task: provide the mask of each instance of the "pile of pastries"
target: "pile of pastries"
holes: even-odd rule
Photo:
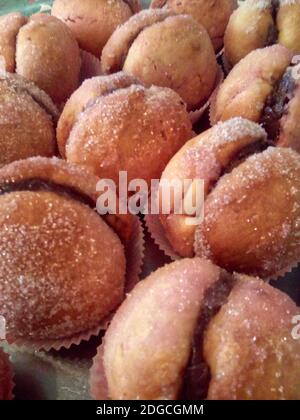
[[[149,9],[143,11],[139,0],[54,0],[51,15],[39,14],[28,17],[16,12],[0,17],[0,314],[7,343],[31,351],[68,349],[106,331],[90,370],[90,394],[95,399],[195,400],[300,399],[300,341],[293,333],[294,322],[300,317],[300,309],[290,297],[276,287],[276,281],[297,266],[300,260],[300,61],[300,0],[245,0],[239,7],[235,0],[152,0]],[[134,215],[116,208],[114,213],[102,215],[96,209],[99,196],[99,181],[109,179],[117,185],[121,171],[126,171],[128,182],[140,179],[147,185],[152,199],[169,199],[170,207],[167,215],[159,205],[158,214]],[[190,189],[181,192],[180,198],[184,203],[195,196],[199,178],[204,184],[204,217],[202,221],[186,211],[176,212],[174,191],[165,189],[166,183],[191,181]],[[145,229],[168,259],[165,265],[146,276],[142,274]],[[0,348],[0,400],[13,398],[13,371],[8,357]],[[157,192],[150,188],[152,179],[160,181]],[[192,216],[198,223],[189,223]]]

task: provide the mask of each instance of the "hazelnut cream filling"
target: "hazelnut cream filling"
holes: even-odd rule
[[[95,210],[95,202],[88,196],[72,187],[55,183],[51,181],[35,178],[30,179],[26,179],[15,183],[10,182],[8,183],[4,183],[0,185],[0,195],[8,193],[25,191],[38,192],[51,192],[82,203]]]
[[[268,97],[266,101],[264,109],[261,117],[260,122],[267,133],[270,140],[275,144],[280,132],[280,121],[283,116],[288,113],[288,106],[291,99],[293,98],[295,90],[297,86],[296,82],[292,75],[292,70],[290,66],[286,71],[281,79],[277,83],[274,88],[272,92]]]
[[[201,400],[207,397],[211,375],[210,373],[210,369],[204,357],[203,348],[205,332],[211,320],[219,311],[226,302],[235,284],[235,277],[222,269],[219,279],[211,288],[207,290],[204,297],[204,301],[199,313],[197,323],[194,332],[190,357],[184,373],[184,379],[181,394],[182,399],[187,400]]]

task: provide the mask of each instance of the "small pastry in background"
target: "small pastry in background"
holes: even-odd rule
[[[168,87],[176,91],[186,103],[189,110],[200,108],[208,99],[214,90],[217,78],[218,68],[213,46],[208,34],[204,27],[189,16],[183,15],[174,15],[169,10],[149,9],[135,15],[115,31],[103,49],[101,61],[103,73],[113,73],[122,70],[138,78],[148,87],[152,85]]]
[[[52,8],[52,15],[62,20],[71,29],[77,40],[81,48],[99,57],[104,46],[115,29],[127,20],[134,14],[140,11],[141,8],[139,0],[58,0],[54,0]]]
[[[256,0],[247,0],[242,2],[240,6],[232,15],[226,30],[224,39],[225,47],[225,62],[229,68],[238,63],[241,59],[254,50],[278,43],[290,49],[293,54],[300,54],[300,4],[299,0],[266,0],[262,1]]]
[[[192,16],[195,20],[206,28],[216,51],[220,50],[222,48],[224,35],[229,19],[231,15],[237,6],[237,0],[218,0],[213,2],[205,0],[183,0],[179,2],[176,0],[152,0],[151,7],[154,8],[168,9],[178,14],[187,14]]]
[[[291,337],[292,318],[300,314],[300,310],[289,297],[259,279],[228,273],[206,260],[197,258],[178,261],[159,269],[137,285],[118,310],[109,327],[93,364],[90,379],[91,395],[96,399],[129,400],[173,400],[177,399],[196,400],[253,400],[300,399],[300,341]]]
[[[224,121],[233,117],[240,116],[261,124],[268,133],[269,140],[278,146],[291,147],[300,153],[300,73],[299,65],[292,66],[292,53],[284,47],[279,45],[253,51],[236,65],[225,80],[220,86],[218,92],[211,105],[211,120],[213,124],[219,121]]]
[[[264,278],[276,278],[281,274],[287,272],[299,262],[300,248],[299,232],[300,186],[300,155],[291,149],[269,147],[266,132],[257,124],[241,118],[235,118],[217,125],[188,142],[171,160],[163,173],[161,180],[161,193],[166,194],[163,186],[166,181],[178,180],[183,183],[185,179],[204,180],[204,220],[190,225],[186,222],[192,215],[177,214],[172,207],[170,214],[160,214],[159,220],[172,248],[181,256],[198,256],[208,258],[223,268],[231,272],[235,271]]]
[[[95,211],[97,197],[96,186],[98,179],[80,168],[58,159],[32,158],[7,165],[0,170],[0,314],[6,319],[6,340],[17,345],[25,344],[35,348],[58,348],[80,342],[89,332],[103,325],[104,321],[118,306],[125,297],[125,275],[126,267],[125,248],[130,226],[125,221],[123,230],[122,217],[115,216],[115,221],[110,226],[106,220]],[[118,223],[118,230],[114,228],[114,223]]]
[[[33,82],[50,96],[55,103],[59,105],[67,100],[70,95],[79,85],[80,70],[81,64],[80,51],[77,42],[69,28],[57,18],[42,14],[33,15],[28,19],[17,13],[14,13],[0,17],[0,53],[3,57],[5,62],[5,70],[9,72],[15,72],[20,75]]]
[[[55,130],[58,117],[58,111],[49,96],[32,83],[17,75],[8,73],[0,75],[0,166],[22,159],[35,156],[39,156],[50,157],[55,155],[57,150]]]
[[[58,124],[57,135],[60,152],[68,161],[85,167],[101,178],[112,179],[118,185],[120,171],[127,171],[128,180],[143,179],[150,183],[152,179],[159,179],[166,165],[171,158],[193,135],[191,122],[185,105],[179,96],[171,89],[159,87],[146,88],[134,78],[123,73],[107,76],[102,76],[88,80],[71,96],[64,109]]]
[[[12,378],[12,373],[10,365],[9,358],[0,347],[0,401],[6,400],[10,400],[13,398],[12,391],[13,387]]]

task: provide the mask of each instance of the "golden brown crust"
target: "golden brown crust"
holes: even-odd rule
[[[0,78],[0,104],[1,112],[0,135],[0,165],[7,164],[16,160],[23,159],[33,156],[40,156],[51,157],[56,153],[55,122],[48,110],[52,111],[53,115],[58,113],[55,106],[47,95],[32,84],[18,76],[10,75],[2,75]]]
[[[100,56],[102,50],[109,38],[117,27],[129,19],[132,15],[140,10],[139,0],[132,0],[128,1],[118,0],[111,1],[105,0],[87,0],[83,1],[79,0],[55,0],[52,9],[52,15],[57,17],[67,24],[74,34],[81,48],[97,56]]]
[[[0,286],[2,291],[0,299],[0,313],[6,318],[7,340],[14,341],[17,337],[29,340],[51,339],[55,340],[86,331],[100,324],[104,317],[116,308],[123,298],[125,277],[125,259],[124,250],[118,237],[113,231],[94,210],[73,197],[50,190],[31,191],[30,188],[18,191],[17,184],[35,179],[70,188],[87,195],[94,195],[96,178],[81,170],[57,159],[50,160],[39,158],[14,163],[0,170],[0,182],[1,188],[6,185],[5,193],[0,196],[0,247],[5,255],[1,260],[0,274]],[[16,186],[16,191],[8,192],[7,186],[12,184]]]
[[[292,53],[285,47],[278,45],[273,46],[253,51],[249,54],[235,66],[220,87],[211,107],[211,119],[213,124],[219,121],[224,121],[237,116],[249,119],[259,123],[267,98],[271,93],[276,82],[280,80],[292,60]]]
[[[137,286],[118,311],[111,324],[105,338],[104,349],[104,364],[110,399],[178,399],[183,379],[183,372],[188,362],[193,335],[198,316],[206,290],[219,280],[220,270],[209,262],[198,259],[190,260],[186,259],[166,266],[158,270]],[[95,390],[94,397],[98,399],[98,393],[102,390]]]
[[[194,367],[201,377],[208,368],[206,399],[242,399],[300,399],[300,340],[294,340],[291,333],[293,317],[300,315],[300,310],[288,296],[257,278],[228,274],[207,260],[196,258],[181,260],[159,269],[138,285],[123,303],[114,317],[93,364],[90,380],[92,396],[96,399],[148,399],[153,400],[182,398],[183,385],[196,387],[200,385],[185,382],[192,354],[198,351],[202,362]],[[207,317],[204,324],[202,316]],[[189,389],[195,393],[198,389]],[[199,334],[197,342],[195,334]]]
[[[84,111],[86,107],[94,102],[98,97],[112,92],[117,89],[125,88],[133,84],[139,84],[136,78],[121,72],[108,76],[101,76],[86,80],[72,95],[66,104],[59,120],[57,130],[57,137],[58,145],[61,156],[65,158],[65,147],[73,127],[78,118],[79,114]]]
[[[204,193],[206,197],[222,175],[226,169],[239,154],[244,149],[259,142],[266,143],[266,133],[261,127],[254,123],[240,118],[236,118],[222,124],[218,124],[186,143],[168,164],[161,178],[162,183],[166,181],[171,183],[175,180],[182,182],[187,179],[194,180],[199,179],[204,181]],[[197,225],[190,226],[186,222],[189,216],[174,214],[174,209],[172,205],[170,215],[160,215],[160,220],[164,228],[167,238],[176,252],[183,257],[192,257],[194,254],[194,241]],[[166,196],[166,192],[160,186],[161,196]],[[170,196],[170,202],[174,204],[173,196]]]
[[[225,58],[226,62],[229,67],[233,66],[249,53],[258,48],[278,43],[288,48],[295,54],[300,54],[299,28],[300,20],[300,4],[299,0],[264,0],[260,1],[252,0],[246,0],[241,5],[232,15],[226,30],[225,37]]]
[[[300,164],[299,154],[288,148],[270,148],[263,152],[252,156],[228,174],[222,177],[214,189],[208,196],[205,202],[205,218],[203,223],[197,227],[195,246],[196,255],[208,257],[225,269],[267,278],[277,275],[281,272],[287,271],[298,262],[300,249],[299,234]]]
[[[0,348],[0,401],[7,400],[11,400],[12,398],[12,374],[9,359],[5,352]]]
[[[13,73],[15,71],[16,41],[17,35],[21,27],[26,24],[27,18],[23,16],[18,12],[14,12],[0,17],[0,56],[4,57],[5,63],[5,67],[6,71]]]
[[[219,0],[212,2],[205,0],[183,0],[179,2],[176,0],[152,0],[151,5],[152,8],[167,8],[178,14],[186,14],[190,15],[199,23],[205,27],[209,34],[214,46],[215,50],[219,50],[223,44],[224,33],[230,17],[237,5],[236,0]]]
[[[229,297],[228,302],[212,320],[205,334],[204,354],[210,367],[211,377],[208,395],[208,399],[217,400],[300,400],[300,341],[293,339],[291,333],[293,317],[300,314],[300,310],[286,295],[259,280],[237,276],[238,280]]]
[[[69,161],[84,166],[102,178],[113,179],[118,186],[120,170],[127,171],[128,180],[143,179],[150,184],[151,179],[159,179],[166,164],[185,142],[192,137],[192,126],[185,106],[178,95],[170,89],[155,87],[147,89],[141,86],[134,85],[125,89],[120,89],[108,95],[101,96],[89,107],[83,112],[72,130],[66,148],[66,156]]]
[[[39,14],[31,17],[28,23],[21,28],[17,37],[16,68],[17,73],[32,81],[42,89],[46,91],[49,95],[56,103],[60,104],[65,101],[78,86],[81,62],[79,47],[69,28],[57,18],[50,16]]]
[[[146,28],[158,22],[165,20],[172,12],[161,10],[144,10],[131,18],[118,28],[114,32],[103,49],[101,59],[102,71],[105,73],[113,73],[122,70],[123,65],[129,50],[136,37]]]

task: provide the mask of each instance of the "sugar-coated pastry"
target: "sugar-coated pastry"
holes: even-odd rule
[[[159,269],[138,285],[119,308],[110,325],[92,367],[90,381],[92,396],[96,399],[170,400],[177,399],[198,400],[205,399],[255,400],[300,399],[300,341],[292,338],[291,330],[293,317],[300,315],[300,310],[288,296],[259,279],[228,273],[206,260],[196,258],[178,261]]]
[[[205,27],[209,34],[214,46],[215,50],[219,50],[223,45],[223,37],[230,17],[237,5],[237,0],[218,0],[214,1],[200,0],[184,0],[180,1],[174,0],[152,0],[151,7],[158,8],[169,9],[178,14],[187,14],[192,16],[197,21]]]
[[[299,121],[300,109],[300,88],[299,65],[291,65],[292,53],[287,49],[279,44],[254,51],[248,55],[235,66],[220,87],[211,107],[211,119],[212,123],[223,121],[233,117],[240,116],[262,124],[268,134],[269,139],[279,146],[291,147],[300,152],[300,125]]]
[[[169,215],[161,214],[160,221],[171,245],[180,256],[191,256],[195,255],[208,258],[223,268],[251,275],[257,275],[263,278],[276,277],[281,273],[289,270],[299,261],[300,249],[299,231],[300,187],[300,155],[291,149],[268,147],[266,132],[258,125],[250,121],[239,118],[235,118],[224,123],[220,123],[187,143],[172,159],[163,173],[161,182],[176,180],[183,182],[187,179],[195,180],[199,179],[204,180],[204,221],[188,226],[187,219],[191,215],[177,214],[172,207]]]
[[[239,8],[232,14],[227,27],[224,40],[225,46],[225,58],[226,62],[229,67],[233,66],[249,53],[255,49],[278,43],[290,49],[295,54],[300,54],[300,4],[299,0],[247,0],[242,2]]]
[[[12,372],[9,360],[9,358],[0,347],[0,401],[6,400],[10,400],[13,398],[12,391],[13,386],[12,379]]]
[[[171,88],[177,92],[187,104],[189,110],[199,107],[204,104],[211,94],[216,84],[217,72],[217,64],[213,46],[208,34],[204,27],[196,22],[192,17],[185,15],[174,15],[170,10],[150,9],[141,12],[135,15],[117,29],[110,38],[103,50],[101,60],[104,73],[112,73],[122,70],[140,79],[146,86],[157,85]]]
[[[0,113],[1,117],[0,132],[0,166],[7,164],[13,161],[23,159],[34,156],[41,156],[50,157],[56,154],[56,141],[55,130],[58,117],[58,111],[49,96],[32,83],[19,76],[8,73],[0,75]]]
[[[83,0],[54,0],[52,8],[52,15],[60,19],[67,24],[74,34],[81,48],[99,57],[104,46],[115,29],[127,20],[141,9],[139,0]]]
[[[120,171],[127,171],[128,180],[143,179],[150,183],[151,179],[159,179],[166,165],[171,158],[193,135],[191,122],[185,105],[179,96],[171,89],[159,87],[145,88],[134,78],[123,73],[119,73],[108,76],[102,76],[88,80],[74,93],[66,105],[58,124],[57,135],[60,152],[68,161],[84,166],[100,177],[114,180],[118,186]]]
[[[18,12],[14,12],[0,17],[0,55],[4,59],[6,71],[11,72],[15,72],[16,43],[16,38],[19,31],[22,26],[26,24],[27,18],[23,16]]]
[[[106,317],[119,306],[124,297],[126,261],[123,245],[116,229],[95,211],[97,178],[80,168],[58,159],[32,158],[5,166],[0,171],[0,315],[6,319],[6,338],[9,343],[29,344],[35,347],[51,347],[67,340],[71,343],[73,339],[101,325]],[[115,221],[121,231],[122,219],[117,220],[117,215]]]

